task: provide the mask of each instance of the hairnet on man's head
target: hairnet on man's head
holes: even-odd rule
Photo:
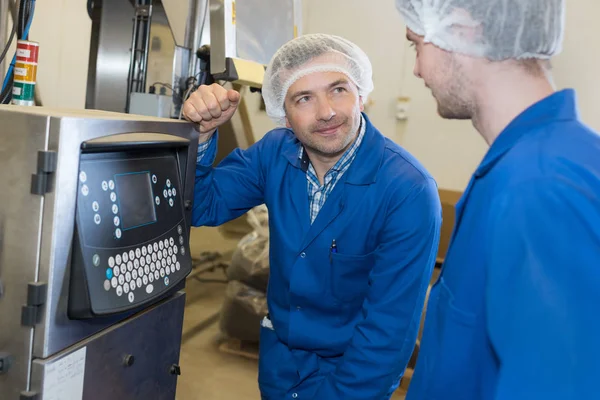
[[[296,81],[305,76],[317,72],[339,72],[344,74],[357,86],[359,95],[364,102],[373,89],[372,72],[372,66],[366,54],[355,44],[343,38],[337,36],[324,34],[307,34],[292,40],[281,47],[272,58],[266,70],[263,83],[262,92],[268,116],[278,125],[285,125],[285,114],[284,103],[288,90]]]
[[[487,58],[493,61],[530,58],[547,59],[561,51],[564,32],[565,8],[565,0],[396,0],[396,6],[404,18],[408,29],[424,37],[425,42],[431,43],[445,50],[465,54],[470,56]]]

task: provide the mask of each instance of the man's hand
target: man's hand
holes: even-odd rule
[[[209,86],[203,85],[196,90],[183,105],[183,113],[186,119],[199,124],[200,142],[208,141],[218,127],[229,120],[235,112],[238,106],[240,98],[240,94],[234,90],[228,90],[216,83]]]

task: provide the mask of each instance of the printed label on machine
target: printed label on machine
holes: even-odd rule
[[[44,400],[83,400],[83,388],[85,371],[86,351],[86,346],[72,353],[53,363],[46,366],[46,370],[43,387]]]

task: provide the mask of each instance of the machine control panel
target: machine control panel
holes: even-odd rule
[[[72,318],[87,318],[100,315],[107,315],[134,309],[163,295],[187,276],[191,270],[191,260],[183,207],[181,182],[176,154],[166,152],[147,155],[123,153],[102,153],[82,154],[78,176],[77,214],[76,232],[70,289],[69,313]]]

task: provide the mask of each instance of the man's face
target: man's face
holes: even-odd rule
[[[472,118],[474,111],[469,93],[472,86],[465,67],[465,57],[445,51],[430,43],[425,43],[422,37],[407,28],[407,38],[412,44],[416,51],[416,60],[413,73],[417,77],[423,79],[424,83],[431,91],[438,104],[438,112],[441,117],[449,119],[468,119]]]
[[[326,157],[332,157],[342,154],[354,140],[360,126],[361,112],[364,108],[356,86],[351,82],[345,74],[337,72],[314,72],[299,79],[289,88],[285,99],[286,121],[287,127],[292,129],[299,140],[308,150]]]

